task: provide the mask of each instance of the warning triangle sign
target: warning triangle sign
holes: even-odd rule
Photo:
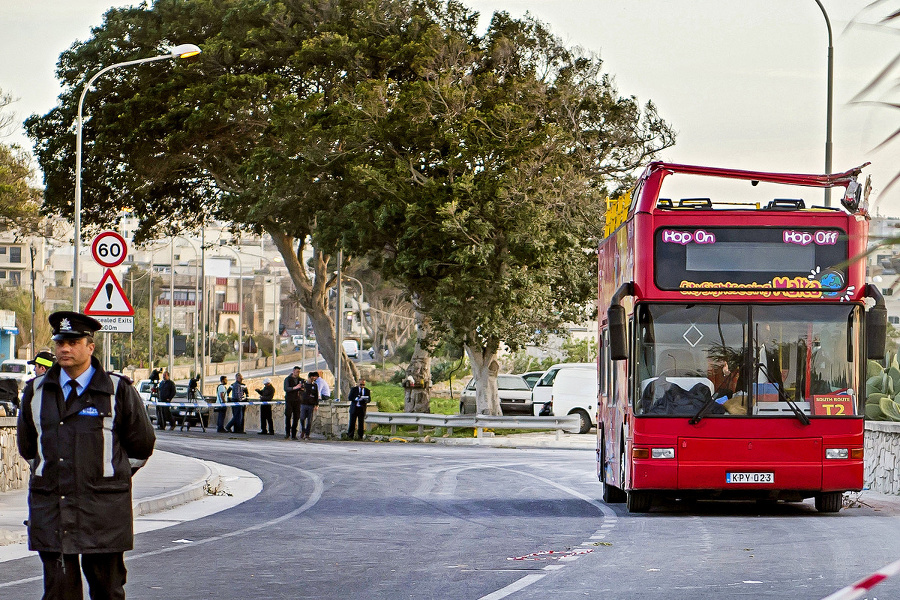
[[[120,284],[111,269],[106,269],[105,273],[96,289],[85,307],[84,314],[95,316],[134,316],[134,309],[127,298]]]

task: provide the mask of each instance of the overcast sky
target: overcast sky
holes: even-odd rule
[[[620,94],[653,101],[678,133],[676,145],[663,154],[664,161],[784,172],[824,172],[827,44],[826,22],[814,0],[570,0],[470,0],[466,3],[487,19],[494,10],[504,10],[517,17],[528,11],[543,21],[569,45],[577,45],[602,57],[605,71],[615,77]],[[877,153],[872,150],[900,125],[899,111],[849,103],[900,51],[900,31],[871,26],[891,8],[900,9],[900,0],[883,1],[884,6],[864,11],[872,0],[822,0],[832,22],[835,49],[833,171],[843,171],[869,160],[876,195],[900,169],[900,140]],[[13,107],[20,121],[32,113],[45,113],[55,105],[59,89],[54,73],[59,54],[77,40],[87,39],[107,8],[131,3],[106,0],[0,0],[0,89],[20,99]],[[881,214],[900,216],[900,185],[896,185],[876,203]],[[2,140],[31,147],[20,128]],[[888,100],[887,85],[869,95],[868,100]]]

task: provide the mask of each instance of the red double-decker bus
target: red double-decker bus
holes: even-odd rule
[[[834,175],[782,174],[660,163],[650,163],[633,190],[627,212],[599,246],[598,473],[606,502],[626,502],[629,512],[646,512],[659,497],[750,498],[773,501],[799,501],[812,497],[819,512],[840,511],[843,492],[863,488],[863,447],[866,357],[883,358],[887,314],[879,289],[865,283],[865,261],[851,260],[866,251],[868,220],[857,179],[862,167]],[[774,189],[771,201],[739,205],[742,187],[719,203],[701,192],[725,179],[763,195]],[[685,181],[700,193],[684,199],[659,197],[665,179]],[[813,207],[811,197],[836,186],[841,208]]]

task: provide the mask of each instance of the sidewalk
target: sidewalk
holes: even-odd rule
[[[133,491],[134,517],[151,514],[199,499],[206,495],[206,487],[218,488],[220,475],[217,469],[209,464],[193,458],[157,450],[133,479]],[[23,523],[27,518],[27,489],[0,493],[0,546],[22,543],[27,540],[26,528]]]
[[[492,436],[462,438],[442,437],[433,437],[429,440],[437,444],[493,447],[500,448],[547,448],[596,451],[597,438],[595,433],[583,434],[559,433],[552,431],[503,435],[499,433]]]

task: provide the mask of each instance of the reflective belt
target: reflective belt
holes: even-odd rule
[[[41,417],[42,399],[42,389],[44,374],[35,379],[33,386],[35,391],[32,400],[32,419],[35,427],[37,438],[37,457],[38,465],[34,472],[35,476],[42,476],[44,467],[44,458],[41,439],[42,435]]]
[[[103,477],[114,477],[113,425],[116,414],[116,406],[115,399],[119,382],[119,377],[112,375],[113,387],[113,392],[110,399],[111,407],[110,416],[103,418]]]

